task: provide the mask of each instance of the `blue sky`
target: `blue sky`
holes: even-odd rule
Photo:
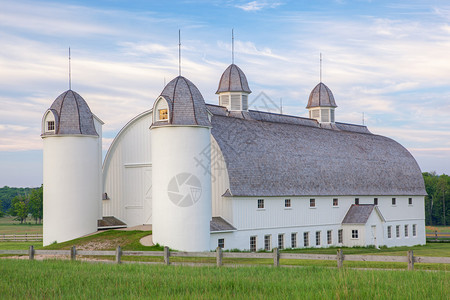
[[[323,81],[333,92],[337,104],[336,121],[361,124],[363,112],[365,123],[371,132],[391,137],[403,145],[414,155],[422,170],[450,174],[450,160],[450,3],[446,1],[223,1],[121,1],[12,1],[0,0],[0,186],[39,186],[42,181],[42,142],[40,136],[41,117],[57,96],[68,89],[68,46],[72,53],[72,88],[83,96],[95,114],[104,121],[104,152],[117,133],[131,118],[150,108],[166,82],[178,75],[178,28],[182,34],[182,74],[197,85],[208,103],[218,103],[215,93],[221,74],[231,62],[231,28],[235,33],[235,62],[246,74],[251,89],[250,102],[263,92],[276,103],[283,99],[283,113],[307,117],[306,105],[309,93],[319,81],[319,53],[323,53]],[[253,107],[261,107],[256,100]]]

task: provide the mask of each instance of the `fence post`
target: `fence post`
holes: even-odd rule
[[[118,246],[116,250],[115,262],[118,264],[122,263],[121,262],[122,250],[120,246]]]
[[[438,241],[438,237],[437,230],[435,230],[435,241],[437,242]]]
[[[222,249],[221,247],[217,247],[216,250],[216,261],[217,267],[221,267],[223,263],[222,264],[223,254]]]
[[[413,250],[409,250],[407,254],[408,260],[408,270],[414,270],[414,259]]]
[[[273,253],[274,267],[279,267],[279,261],[280,259],[279,250],[276,246],[274,249],[273,247]]]
[[[34,260],[35,250],[34,251],[34,247],[32,244],[29,248],[29,258],[30,260]]]
[[[76,260],[76,246],[72,246],[70,253],[70,258],[72,261]]]
[[[338,268],[342,268],[343,266],[344,257],[342,249],[338,249],[337,252],[337,266]]]
[[[169,261],[170,253],[169,247],[165,246],[164,249],[164,262],[166,265],[170,265],[170,259]]]

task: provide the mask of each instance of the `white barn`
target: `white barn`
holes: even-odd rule
[[[98,223],[107,228],[109,220],[119,220],[128,226],[153,224],[153,242],[179,250],[192,251],[208,251],[220,246],[225,249],[270,250],[274,247],[285,248],[341,246],[395,246],[425,244],[424,197],[426,193],[420,169],[412,155],[403,147],[391,139],[373,134],[364,126],[335,122],[336,105],[332,92],[325,84],[319,83],[311,92],[308,103],[309,118],[249,110],[248,97],[251,92],[246,77],[240,68],[232,63],[220,78],[218,91],[219,105],[206,104],[200,92],[192,82],[180,75],[168,83],[150,109],[133,118],[118,134],[111,145],[103,164],[103,176],[96,189],[92,189],[90,199],[74,191],[70,199],[61,200],[59,193],[54,191],[74,184],[73,178],[58,187],[48,184],[61,173],[71,173],[72,169],[53,171],[58,162],[48,163],[49,160],[68,159],[78,161],[76,146],[70,156],[59,157],[50,146],[44,145],[44,204],[44,220],[57,213],[52,204],[58,201],[73,201],[78,197],[85,210],[87,201],[93,210],[101,202],[103,221]],[[73,235],[61,231],[55,223],[51,223],[52,228],[44,227],[44,244],[72,239]],[[50,131],[46,112],[43,119],[43,132],[44,144],[60,135],[57,130]],[[87,169],[71,176],[79,178],[78,185],[93,181],[86,174],[99,174]],[[90,120],[78,118],[78,122],[94,122],[97,136],[101,138],[101,121],[90,112]],[[82,224],[87,218],[80,207],[73,210]],[[54,118],[58,128],[64,128],[62,115],[57,111]],[[83,133],[69,133],[73,139],[86,139]],[[86,228],[80,235],[92,232],[94,228]],[[98,189],[102,189],[103,197],[99,196]],[[98,151],[92,154],[97,159]]]

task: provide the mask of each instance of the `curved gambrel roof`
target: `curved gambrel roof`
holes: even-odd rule
[[[243,71],[235,64],[231,64],[222,74],[216,94],[223,92],[241,92],[252,93],[248,85],[247,79]]]
[[[319,196],[370,195],[426,195],[420,168],[413,157],[403,146],[391,139],[366,132],[351,131],[350,126],[345,130],[331,130],[300,123],[285,122],[282,115],[278,121],[274,118],[270,121],[261,117],[257,119],[251,116],[262,113],[249,111],[250,118],[237,118],[218,113],[219,109],[212,108],[212,133],[222,151],[228,169],[231,196]]]
[[[44,132],[41,136],[52,135],[65,135],[69,134],[84,135],[92,135],[99,136],[95,129],[93,115],[86,101],[77,93],[71,90],[67,90],[56,98],[49,110],[55,115],[55,133]]]

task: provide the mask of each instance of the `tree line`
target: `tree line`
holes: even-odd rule
[[[428,195],[425,198],[425,207],[426,225],[441,225],[448,226],[450,222],[450,176],[444,174],[440,175],[437,175],[436,172],[424,172],[423,175],[426,191]]]
[[[13,216],[22,224],[30,214],[36,223],[41,223],[43,218],[43,188],[42,184],[40,188],[16,188],[5,186],[0,189],[0,216],[4,216],[6,214]]]

